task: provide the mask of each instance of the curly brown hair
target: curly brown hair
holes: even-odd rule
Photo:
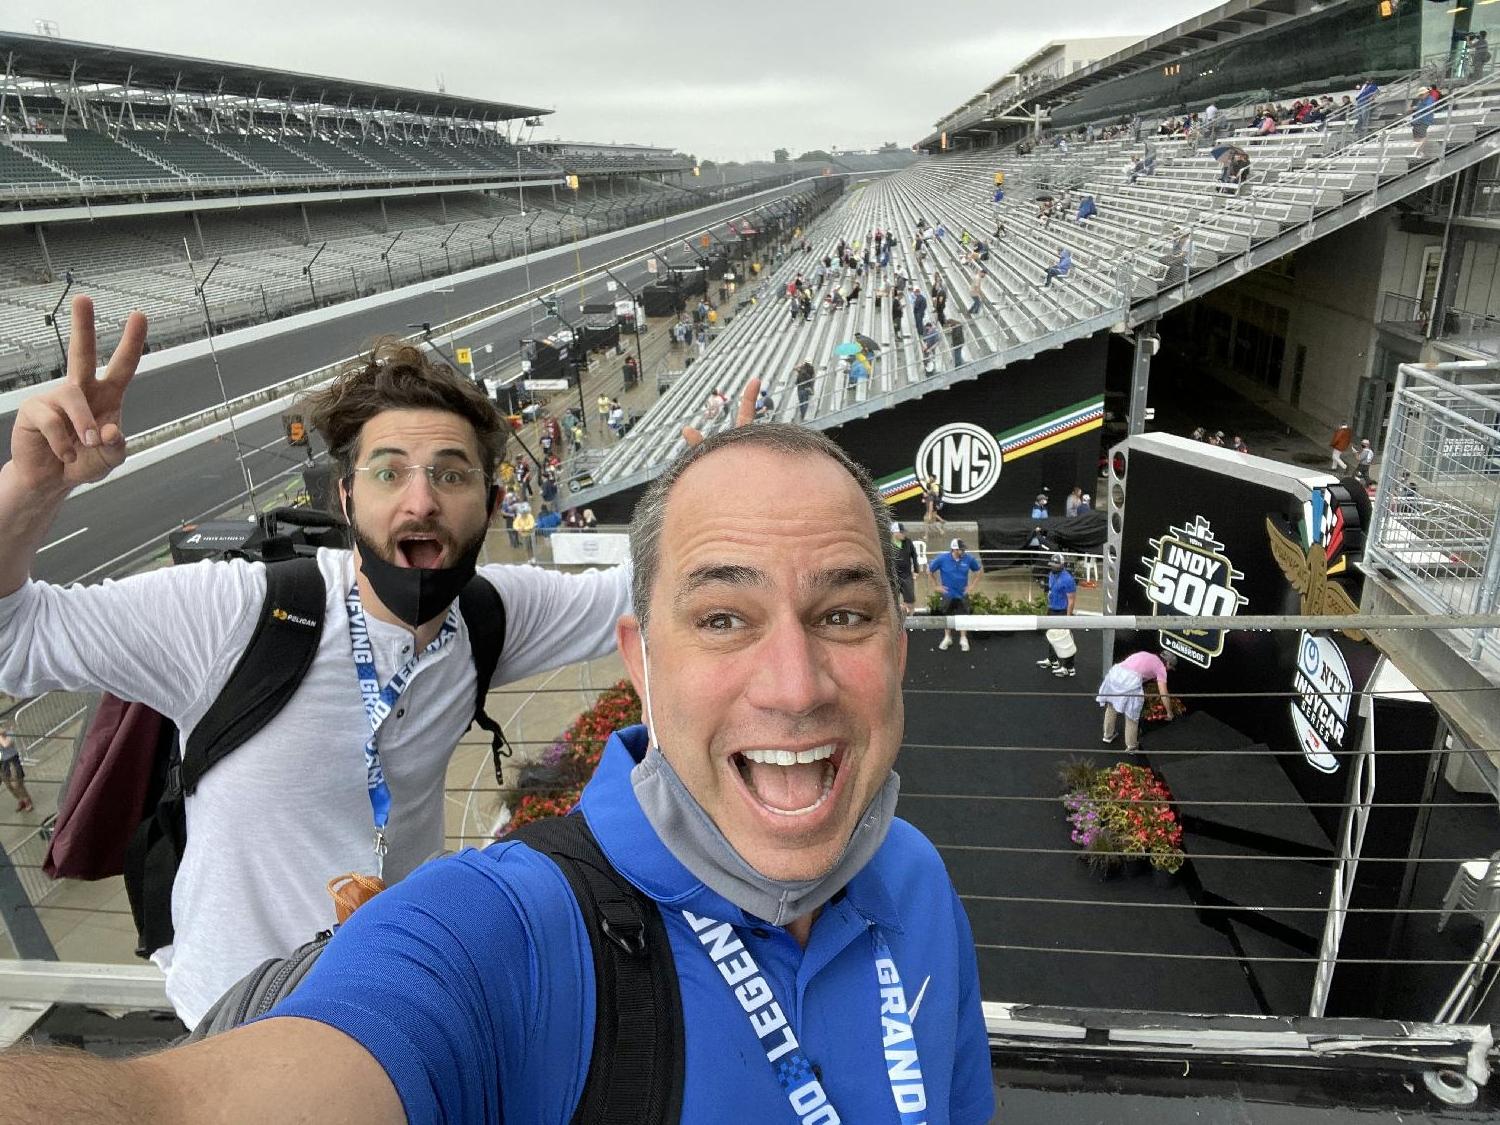
[[[432,359],[419,348],[395,336],[378,338],[368,354],[350,364],[328,384],[305,395],[300,402],[312,426],[324,439],[340,479],[350,474],[364,424],[377,415],[392,410],[435,410],[457,415],[472,425],[486,463],[482,466],[490,480],[504,455],[509,426],[505,418],[479,387],[444,363]]]

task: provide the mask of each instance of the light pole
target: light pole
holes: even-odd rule
[[[568,329],[572,338],[569,350],[569,362],[573,365],[577,380],[577,385],[580,408],[580,424],[587,432],[587,415],[583,387],[583,370],[587,368],[586,352],[578,352],[583,346],[582,335],[560,314],[560,300],[555,298],[550,304],[540,296],[534,299],[552,316]],[[575,358],[575,352],[585,359],[584,367],[580,368]]]
[[[457,232],[459,228],[459,224],[455,224],[454,228],[447,235],[440,244],[440,248],[444,250],[448,274],[451,275],[453,271],[450,252],[448,250],[448,245],[452,238]]]
[[[632,311],[631,322],[634,329],[633,333],[637,362],[637,382],[645,377],[645,369],[640,340],[640,323],[635,314],[641,307],[638,297],[612,270],[605,266],[605,272],[629,297],[632,303]]]
[[[388,279],[388,287],[394,290],[394,283],[389,258],[390,253],[405,231],[398,231],[398,232],[386,249],[381,255],[381,259],[385,266]]]
[[[302,268],[302,272],[307,278],[311,293],[313,306],[316,308],[318,304],[318,299],[312,271],[313,266],[328,244],[324,242],[320,246],[310,261]]]
[[[229,409],[229,401],[218,358],[205,290],[208,282],[222,258],[217,258],[201,282],[197,281],[195,265],[189,251],[188,258],[191,273],[195,282],[194,292],[199,299],[204,319],[210,353],[230,428],[236,456],[244,478],[247,496],[253,513],[258,510],[252,478],[239,439],[234,413]],[[184,238],[185,251],[189,249]]]
[[[68,363],[67,352],[61,336],[58,321],[58,313],[68,294],[74,281],[72,270],[65,270],[65,287],[51,313],[45,315],[45,323],[53,328],[56,336],[62,359],[62,370],[66,375]]]

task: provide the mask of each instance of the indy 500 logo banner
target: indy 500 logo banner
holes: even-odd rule
[[[1141,557],[1144,573],[1136,575],[1136,581],[1145,588],[1154,616],[1232,616],[1248,599],[1237,591],[1235,583],[1246,577],[1223,552],[1225,546],[1213,537],[1208,520],[1198,515],[1190,525],[1170,528],[1169,534],[1147,541],[1151,553]],[[1202,668],[1209,668],[1213,658],[1223,653],[1224,631],[1186,628],[1160,630],[1161,647]]]

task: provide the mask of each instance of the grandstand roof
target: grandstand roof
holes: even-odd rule
[[[922,147],[935,147],[943,130],[953,133],[1004,114],[1024,103],[1054,104],[1121,75],[1173,61],[1221,41],[1259,32],[1317,8],[1306,0],[1230,0],[1199,15],[1139,41],[1087,67],[1017,93],[1014,98],[994,101],[987,107],[976,108],[975,103],[984,100],[981,93],[937,122],[935,131],[919,142]],[[1018,73],[1056,44],[1050,42],[1034,52],[1008,73]],[[985,88],[993,91],[1003,86],[1006,75]]]
[[[381,84],[5,31],[0,31],[0,51],[13,77],[66,82],[124,84],[171,89],[179,85],[188,91],[277,100],[319,100],[340,106],[351,101],[362,108],[392,109],[399,101],[402,110],[432,115],[505,120],[553,112],[544,108]]]

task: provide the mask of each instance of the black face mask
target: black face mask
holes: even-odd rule
[[[482,535],[452,566],[434,569],[403,567],[387,562],[356,530],[353,535],[363,574],[379,599],[398,619],[414,629],[440,615],[452,604],[475,573],[478,556],[484,542]]]

